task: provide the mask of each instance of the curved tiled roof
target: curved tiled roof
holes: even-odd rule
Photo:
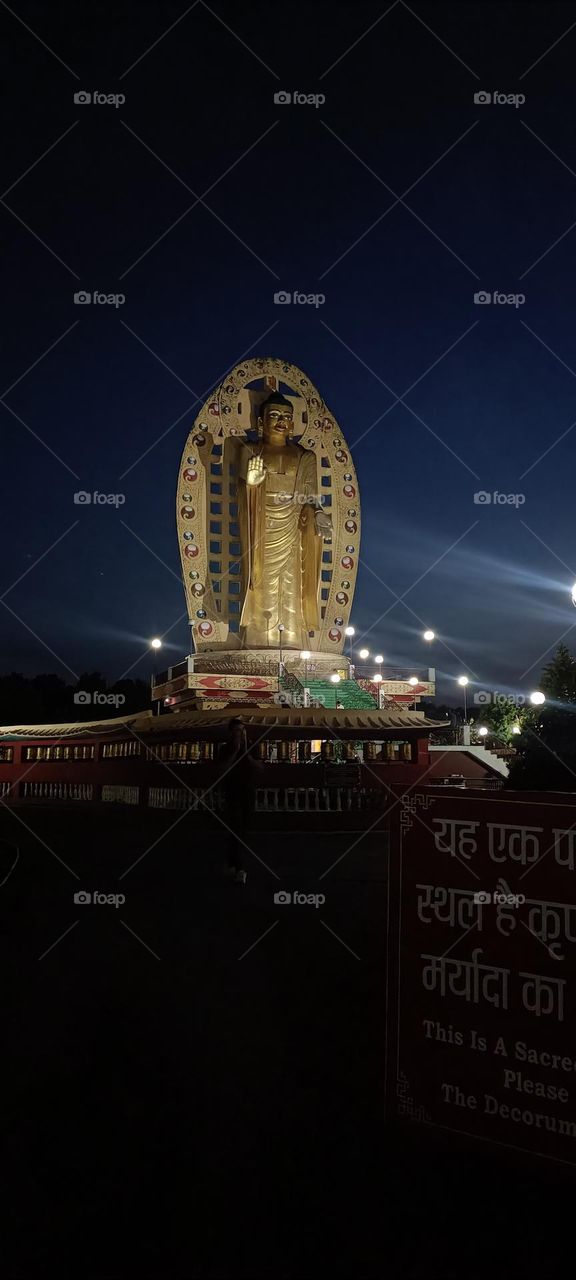
[[[113,734],[126,731],[131,728],[139,732],[145,730],[153,717],[151,711],[144,711],[131,716],[105,720],[47,724],[0,726],[0,738],[21,738],[25,739],[43,737],[49,738],[64,737],[84,737]]]
[[[228,707],[221,710],[193,711],[160,716],[154,716],[150,710],[130,716],[105,720],[41,725],[19,725],[0,727],[0,739],[67,738],[117,735],[123,733],[151,735],[173,735],[202,729],[217,730],[225,728],[233,715],[237,715],[247,728],[301,729],[308,732],[359,733],[366,732],[375,737],[379,731],[424,729],[429,730],[445,728],[447,723],[430,720],[422,713],[407,711],[396,707],[383,709],[341,710],[326,708],[286,708],[278,706],[268,708]]]

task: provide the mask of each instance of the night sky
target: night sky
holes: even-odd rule
[[[71,681],[83,670],[101,669],[110,679],[151,674],[150,636],[165,635],[164,665],[188,653],[189,640],[175,526],[175,486],[184,440],[207,392],[245,355],[277,355],[300,366],[318,386],[353,450],[363,505],[362,562],[352,621],[366,644],[392,664],[437,666],[440,697],[452,697],[455,677],[466,672],[477,688],[524,692],[536,687],[543,664],[576,621],[569,593],[576,574],[574,490],[576,439],[576,165],[575,124],[576,4],[563,4],[245,3],[39,3],[0,4],[3,113],[1,184],[3,316],[1,352],[2,506],[1,671],[54,671]],[[77,490],[126,495],[121,507],[74,505]],[[125,294],[124,305],[74,305],[75,291]],[[278,290],[326,295],[322,306],[273,304]],[[74,103],[80,91],[126,95],[122,105]],[[280,91],[326,95],[320,105],[274,103]],[[525,296],[523,303],[475,305],[475,292]],[[525,103],[474,103],[481,92],[525,96]],[[478,491],[522,496],[512,504],[474,503]],[[419,637],[427,625],[441,637],[431,650]]]

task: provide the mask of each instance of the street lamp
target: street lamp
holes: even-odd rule
[[[573,605],[576,606],[576,583],[574,583],[572,588],[571,595]]]
[[[384,660],[383,656],[381,655],[376,655],[374,660],[376,664],[381,665],[383,664]]]
[[[467,721],[467,687],[469,683],[468,677],[464,676],[460,676],[458,679],[458,684],[463,688],[464,692],[464,723],[468,722]]]
[[[538,706],[542,705],[545,701],[545,695],[539,691],[535,691],[530,694],[530,701],[533,705]]]
[[[435,634],[433,630],[427,628],[423,633],[423,639],[428,642],[432,642],[435,638]]]
[[[349,661],[351,661],[352,655],[352,638],[355,634],[355,629],[352,625],[348,625],[345,629],[345,635],[348,639],[348,649]]]
[[[305,687],[307,687],[308,677],[308,662],[311,657],[311,652],[307,650],[302,650],[300,654],[301,661],[304,661],[305,667]]]
[[[158,651],[162,646],[162,640],[156,636],[150,642],[150,648],[155,651]],[[151,691],[152,691],[156,682],[156,676],[155,665],[154,663],[151,679]],[[160,716],[160,699],[157,702],[157,710],[156,714]]]
[[[359,656],[362,660],[366,661],[370,655],[369,654],[369,650],[366,648],[362,648],[359,652]]]
[[[284,624],[278,624],[277,628],[279,635],[279,654],[278,677],[278,692],[280,692],[283,672],[283,660],[282,637],[285,629]]]
[[[480,726],[477,731],[479,736],[483,737],[487,736],[488,732],[489,732],[487,727],[485,726]]]
[[[413,676],[408,679],[408,683],[413,687],[414,691],[414,703],[413,708],[415,712],[417,708],[416,697],[416,687],[419,683],[419,679],[415,676]]]
[[[340,683],[341,679],[340,674],[335,670],[330,677],[330,681],[334,684]]]
[[[521,732],[521,728],[519,724],[514,724],[516,725],[513,725],[511,730],[512,734],[520,734]]]

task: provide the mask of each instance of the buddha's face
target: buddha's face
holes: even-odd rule
[[[266,443],[284,443],[287,437],[291,433],[293,426],[293,409],[291,405],[273,404],[265,407],[262,420],[263,438]]]

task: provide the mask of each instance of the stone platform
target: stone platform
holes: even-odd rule
[[[277,703],[283,691],[289,692],[291,685],[302,694],[304,686],[313,681],[328,681],[336,671],[344,681],[350,678],[350,660],[342,655],[315,653],[306,661],[301,658],[299,651],[291,650],[282,651],[275,649],[218,651],[212,654],[192,655],[154,677],[152,688],[152,699],[175,709],[179,707],[213,709],[226,705],[265,707]]]

